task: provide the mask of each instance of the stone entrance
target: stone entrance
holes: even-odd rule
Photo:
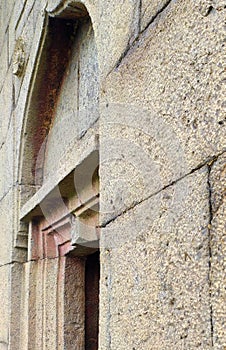
[[[21,348],[36,349],[67,349],[94,350],[98,349],[99,291],[100,266],[99,261],[99,179],[98,168],[99,164],[98,115],[99,92],[97,55],[92,24],[86,9],[82,4],[64,6],[47,16],[35,74],[36,80],[30,95],[24,128],[21,164],[21,181],[24,185],[20,195],[20,228],[17,238],[18,247],[26,235],[23,228],[28,226],[27,245],[27,257],[24,290],[26,296],[23,307],[24,313],[22,317],[25,335],[21,337]]]

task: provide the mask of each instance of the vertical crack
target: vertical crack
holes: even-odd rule
[[[141,28],[142,14],[142,0],[140,0],[139,7],[139,21],[138,26],[139,34],[141,32]]]
[[[110,250],[107,250],[108,258],[108,268],[107,285],[108,302],[107,319],[106,325],[107,327],[107,339],[108,349],[110,350],[112,349],[111,344],[111,334],[110,330],[111,316],[111,302],[112,284],[111,266],[111,263]]]
[[[216,159],[213,160],[207,164],[208,174],[207,182],[209,194],[209,216],[208,233],[208,237],[209,257],[209,270],[208,275],[209,285],[209,289],[210,309],[210,318],[211,336],[211,345],[213,348],[213,333],[214,329],[213,324],[213,316],[212,297],[212,244],[211,229],[213,217],[212,200],[212,193],[211,182],[210,178],[212,166],[215,160]]]

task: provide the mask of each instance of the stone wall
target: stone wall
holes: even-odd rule
[[[60,289],[59,277],[62,272],[59,262],[65,257],[36,261],[32,257],[32,238],[27,224],[30,214],[49,192],[54,190],[90,154],[99,150],[100,202],[98,230],[100,227],[100,291],[99,350],[207,349],[226,350],[225,267],[225,155],[226,148],[225,115],[225,24],[226,4],[224,0],[119,1],[99,0],[70,1],[48,0],[1,0],[0,5],[0,226],[1,230],[0,265],[0,293],[1,299],[0,350],[53,348],[83,349],[82,311],[76,303],[64,314],[65,295],[77,293],[83,283],[79,282],[79,289],[73,288],[73,278],[63,273],[62,280],[67,281],[68,289]],[[48,33],[50,21],[59,21],[72,10],[87,19],[68,39],[68,57],[60,83],[54,73],[56,67],[60,70],[65,55],[60,51],[48,54]],[[53,60],[53,69],[45,81],[46,71],[51,57],[58,57],[58,64]],[[46,106],[40,106],[40,93],[46,87]],[[74,207],[76,200],[71,199],[65,184],[60,187]],[[78,333],[70,327],[73,322],[81,326]],[[82,314],[78,321],[71,311]],[[64,340],[63,327],[70,336]],[[88,201],[89,192],[82,192]],[[82,309],[84,301],[80,292]]]

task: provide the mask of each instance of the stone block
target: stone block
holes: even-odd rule
[[[22,14],[19,18],[16,28],[16,38],[18,38],[21,34],[27,22],[29,16],[32,11],[32,10],[34,6],[35,1],[33,0],[29,0],[25,2],[23,0],[23,11],[21,11],[21,15]]]
[[[12,186],[13,184],[13,159],[14,161],[13,152],[13,127],[12,122],[10,122],[8,127],[6,140],[4,144],[2,144],[2,146],[0,150],[0,165],[1,163],[0,172],[0,201],[8,192]],[[9,211],[9,206],[8,209]]]
[[[1,43],[0,61],[0,91],[1,91],[3,84],[5,80],[8,69],[8,33],[6,33],[3,38],[3,43]]]
[[[155,26],[146,31],[135,47],[131,48],[122,61],[119,67],[108,76],[102,87],[100,127],[101,189],[102,201],[103,223],[108,221],[140,201],[188,173],[222,151],[226,147],[225,140],[225,81],[222,74],[225,67],[222,49],[223,42],[224,22],[223,11],[213,11],[206,17],[202,17],[196,6],[190,6],[185,0],[183,3],[175,2],[161,21]]]
[[[8,349],[9,325],[10,315],[10,293],[9,295],[10,287],[10,265],[0,266],[0,294],[1,304],[0,309],[1,317],[0,338],[0,350],[4,350]]]
[[[155,0],[150,2],[149,0],[142,0],[141,17],[141,31],[143,31],[148,25],[165,7],[169,2],[169,0]]]
[[[210,231],[211,235],[211,252],[212,256],[211,263],[211,303],[213,310],[213,317],[212,321],[213,327],[213,341],[214,349],[219,350],[224,349],[226,345],[226,335],[225,331],[226,317],[226,304],[225,306],[226,293],[225,287],[226,265],[226,199],[225,191],[226,185],[226,154],[224,153],[214,164],[211,169],[210,176],[211,195],[212,213],[212,218]]]
[[[94,28],[96,28],[96,34],[98,49],[98,56],[100,72],[102,77],[105,77],[109,72],[117,63],[126,50],[129,44],[135,39],[138,34],[139,28],[139,1],[133,0],[132,1],[128,0],[122,2],[107,0],[99,0],[97,3],[98,9],[96,19],[94,19]]]
[[[64,81],[57,105],[56,112],[51,130],[48,136],[46,158],[44,173],[44,177],[47,178],[50,173],[56,172],[60,166],[64,159],[69,147],[73,144],[75,144],[78,138],[78,96],[79,92],[78,79],[78,68],[79,64],[78,51],[78,45],[75,45],[72,54],[72,59],[66,72]]]
[[[10,298],[11,302],[10,323],[10,335],[9,340],[10,346],[9,346],[11,350],[17,350],[20,343],[20,339],[21,333],[25,331],[22,329],[20,319],[21,321],[22,311],[21,309],[23,297],[22,291],[23,293],[24,270],[23,264],[17,263],[12,263],[11,266],[11,277]]]
[[[2,88],[0,94],[1,117],[0,120],[0,147],[5,143],[7,135],[10,125],[12,113],[12,104],[13,92],[12,79],[12,75],[11,71],[8,71],[8,73],[5,77],[5,80]]]
[[[13,212],[12,208],[14,208],[13,203],[14,198],[12,189],[6,195],[0,202],[0,218],[1,236],[1,240],[0,261],[0,265],[8,264],[11,260],[12,254],[13,229]]]
[[[121,215],[101,231],[101,246],[104,248],[101,255],[101,262],[103,269],[101,274],[100,349],[126,349],[130,348],[147,350],[173,349],[211,349],[211,334],[209,286],[209,237],[208,233],[209,213],[209,196],[207,182],[208,175],[207,168],[205,167],[173,185]],[[185,198],[177,198],[177,191],[182,192],[186,187]]]
[[[96,41],[94,32],[90,20],[86,24],[81,27],[80,35],[78,37],[78,42],[77,46],[79,54],[79,73],[78,96],[79,105],[78,120],[78,136],[81,137],[84,135],[90,126],[92,126],[99,117],[99,74],[98,55]]]

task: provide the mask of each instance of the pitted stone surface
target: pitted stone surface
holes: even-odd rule
[[[225,331],[226,317],[226,305],[225,307],[226,293],[225,289],[226,281],[226,192],[225,194],[226,186],[226,153],[220,156],[211,168],[210,177],[211,202],[212,208],[212,218],[210,230],[211,236],[211,251],[212,255],[211,264],[211,301],[213,312],[213,335],[214,349],[218,350],[226,348],[226,335]]]
[[[152,1],[146,0],[142,0],[141,15],[141,30],[144,30],[148,25],[164,8],[170,1],[168,0],[156,0]]]
[[[8,349],[9,329],[8,324],[9,326],[10,314],[10,293],[9,295],[10,287],[10,265],[0,266],[0,291],[1,305],[0,309],[1,313],[1,317],[0,338],[0,350],[4,350]]]
[[[0,202],[0,215],[1,239],[0,260],[0,266],[11,262],[12,253],[13,239],[13,210],[9,211],[9,207],[10,209],[14,200],[14,194],[13,190],[10,190]]]
[[[206,167],[186,178],[132,209],[102,229],[102,244],[107,249],[102,251],[101,262],[103,267],[101,281],[101,318],[100,329],[101,349],[140,349],[144,350],[175,349],[180,350],[211,349],[211,334],[209,284],[208,278],[209,270],[208,226],[209,220],[209,196],[207,184],[208,173]],[[176,194],[178,185],[181,191],[186,187],[186,197],[180,205]],[[157,213],[155,207],[160,203]]]
[[[224,30],[225,10],[214,10],[206,17],[202,17],[196,6],[192,6],[186,1],[176,1],[170,10],[155,26],[151,26],[141,38],[138,44],[130,50],[122,61],[120,66],[108,75],[102,90],[101,147],[102,196],[103,202],[103,224],[131,206],[137,201],[142,200],[173,181],[188,173],[210,157],[219,154],[226,147],[225,114],[225,85]],[[117,185],[112,189],[107,175],[109,167],[112,166],[111,177],[118,179],[121,175],[121,166],[114,166],[114,159],[124,166],[127,182],[120,181],[120,190]],[[146,165],[145,155],[149,160],[149,169],[143,169],[139,163],[143,157]],[[137,173],[141,173],[140,179],[145,183],[137,186]],[[125,188],[129,189],[132,194],[127,194]],[[146,184],[147,179],[154,179]],[[130,167],[125,162],[131,163]]]
[[[218,157],[225,149],[225,0],[202,0],[142,1],[78,0],[87,7],[94,30],[86,32],[88,39],[80,51],[85,58],[80,62],[83,72],[80,77],[82,88],[77,102],[76,75],[69,69],[61,100],[55,106],[58,114],[55,120],[60,121],[49,139],[49,153],[46,157],[46,187],[56,186],[90,149],[96,149],[96,135],[100,133],[100,187],[102,237],[100,303],[100,350],[166,350],[176,349],[225,350],[225,197],[225,156]],[[64,348],[64,325],[69,349],[83,347],[84,296],[82,292],[83,277],[75,283],[80,271],[72,269],[66,280],[67,294],[59,280],[66,277],[58,259],[20,264],[12,261],[26,261],[26,249],[21,260],[12,245],[17,232],[17,219],[20,214],[20,207],[37,191],[28,165],[31,160],[32,141],[24,154],[23,148],[33,129],[26,128],[27,105],[31,121],[36,122],[33,103],[29,105],[29,94],[39,78],[36,73],[46,27],[46,14],[65,2],[75,4],[76,0],[36,0],[0,1],[0,249],[0,295],[1,299],[0,350],[48,349]],[[12,59],[16,41],[22,35],[26,49],[24,73],[21,77],[12,76]],[[98,100],[97,91],[92,87],[97,80],[101,83],[100,124],[93,124],[97,118],[97,109],[92,107]],[[87,108],[87,113],[78,120],[70,117],[78,106]],[[13,188],[21,190],[23,200],[13,193]],[[21,169],[25,157],[28,161],[26,169]],[[97,62],[99,72],[94,72]],[[26,176],[19,177],[22,170]]]

